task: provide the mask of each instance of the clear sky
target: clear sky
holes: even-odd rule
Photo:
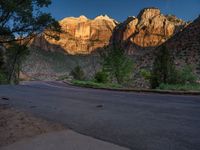
[[[162,13],[167,14],[173,14],[182,19],[186,21],[190,21],[195,19],[196,18],[200,15],[200,0],[52,0],[52,5],[46,10],[49,12],[58,20],[71,16],[77,17],[81,15],[84,15],[91,19],[97,16],[102,14],[106,14],[111,17],[117,20],[118,21],[123,21],[129,16],[137,16],[139,12],[142,8],[149,7],[157,7],[161,9]]]

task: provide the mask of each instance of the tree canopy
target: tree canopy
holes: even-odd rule
[[[44,33],[54,38],[58,38],[56,32],[60,32],[60,28],[59,24],[51,15],[51,14],[43,12],[41,8],[47,7],[51,4],[51,0],[0,0],[0,44],[12,42],[21,39],[30,39],[39,34],[45,30],[57,31],[55,32],[50,32],[53,34],[50,34],[47,32]]]

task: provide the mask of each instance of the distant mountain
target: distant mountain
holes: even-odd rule
[[[62,33],[59,42],[52,39],[48,39],[46,36],[42,35],[38,37],[33,41],[32,46],[46,50],[50,51],[54,51],[61,50],[73,55],[78,54],[89,54],[99,48],[104,48],[102,47],[107,46],[111,43],[120,43],[127,50],[131,53],[134,53],[135,49],[142,49],[148,47],[154,47],[158,46],[164,42],[186,26],[186,24],[183,20],[179,19],[174,16],[166,15],[161,14],[160,10],[156,8],[145,8],[139,13],[138,17],[128,17],[128,19],[122,23],[119,23],[113,19],[105,15],[103,16],[99,16],[94,19],[89,19],[85,16],[81,16],[77,18],[71,17],[63,19],[59,22],[64,32]]]
[[[85,17],[86,16],[81,16],[77,18],[72,17],[66,18],[62,20],[59,22],[62,28],[63,32],[60,37],[60,40],[58,41],[52,39],[48,39],[46,36],[42,35],[38,37],[33,41],[32,46],[41,48],[42,49],[50,51],[63,50],[67,53],[72,55],[79,54],[89,54],[96,49],[109,45],[109,42],[112,35],[113,29],[116,27],[117,23],[114,19],[109,18],[109,17],[105,15],[103,16],[99,16],[92,20]]]

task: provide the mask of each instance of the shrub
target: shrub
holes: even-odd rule
[[[83,70],[82,69],[78,64],[71,72],[70,75],[72,75],[75,80],[84,80],[85,79],[85,75]]]
[[[196,82],[198,78],[196,74],[194,72],[192,66],[186,65],[188,66],[186,66],[182,69],[177,71],[177,79],[176,83],[184,84],[189,83],[194,83]]]
[[[104,71],[99,71],[101,72],[97,72],[95,75],[95,77],[94,77],[96,82],[101,83],[107,83],[109,79],[108,78],[108,74]]]
[[[150,80],[151,76],[151,72],[145,69],[141,69],[140,71],[140,75],[146,80]]]

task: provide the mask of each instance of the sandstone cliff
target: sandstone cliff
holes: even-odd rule
[[[151,68],[155,57],[157,52],[164,46],[166,46],[171,53],[174,58],[175,63],[177,67],[182,67],[186,65],[191,65],[195,67],[196,72],[200,75],[200,17],[198,18],[183,29],[158,47],[147,50],[142,55],[140,51],[139,53],[141,54],[140,57],[137,57],[137,68]]]
[[[68,53],[71,54],[89,54],[93,51],[98,48],[101,48],[108,45],[111,37],[112,35],[113,30],[117,24],[117,22],[113,19],[112,19],[105,15],[106,16],[99,16],[92,20],[89,19],[84,16],[81,16],[77,18],[72,17],[66,18],[64,19],[59,22],[62,28],[63,32],[60,37],[60,40],[58,41],[52,39],[48,39],[46,36],[42,35],[34,40],[33,45],[49,51],[54,51],[58,49],[62,49]]]
[[[72,17],[66,18],[60,21],[60,24],[64,32],[61,34],[59,42],[52,39],[48,39],[46,36],[42,35],[36,38],[32,44],[32,45],[48,51],[52,51],[63,50],[69,54],[89,54],[97,49],[108,45],[111,43],[116,43],[121,45],[131,54],[135,54],[138,50],[142,50],[148,48],[156,47],[160,45],[175,34],[183,29],[187,24],[183,21],[171,15],[165,15],[161,14],[160,10],[156,8],[146,8],[141,11],[137,17],[128,17],[127,20],[120,24],[115,21],[107,16],[99,16],[92,20],[85,17],[86,16],[81,16],[77,18]]]
[[[186,23],[180,19],[176,18],[175,16],[165,15],[161,14],[160,10],[156,8],[145,8],[139,13],[138,17],[128,17],[128,19],[124,22],[117,26],[114,32],[112,41],[116,43],[120,43],[124,45],[125,49],[129,51],[129,53],[133,53],[136,49],[140,49],[150,47],[156,47],[162,44],[163,43],[186,26]]]

